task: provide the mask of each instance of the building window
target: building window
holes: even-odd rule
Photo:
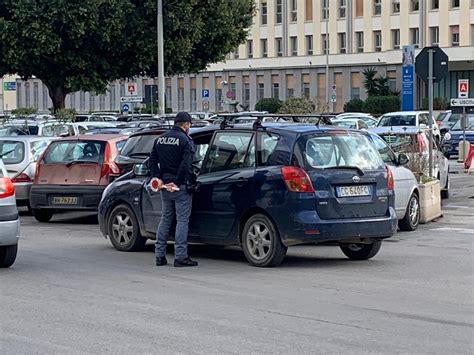
[[[308,100],[310,97],[310,83],[308,82],[303,82],[302,85],[302,93],[303,97],[307,98]]]
[[[278,57],[282,57],[283,55],[283,45],[282,38],[275,38],[275,44],[276,56]]]
[[[166,92],[165,94],[166,108],[172,108],[172,90],[171,86],[167,86],[165,90]]]
[[[110,110],[115,111],[116,109],[116,85],[111,85],[109,90],[110,92]]]
[[[411,12],[414,12],[419,11],[419,0],[410,0],[411,4],[410,8]]]
[[[247,82],[243,84],[243,93],[242,91],[243,101],[246,106],[247,105],[250,103],[250,84]]]
[[[313,55],[313,36],[311,35],[307,35],[305,36],[306,42],[306,54],[309,55]]]
[[[430,35],[431,45],[435,46],[439,44],[439,27],[430,27]]]
[[[460,4],[460,0],[451,0],[451,8],[459,8]]]
[[[274,98],[278,99],[279,97],[279,83],[273,83],[272,86],[272,98]]]
[[[373,10],[373,14],[377,16],[377,15],[381,15],[382,0],[373,0],[373,4],[374,6]]]
[[[192,111],[196,111],[197,109],[197,95],[196,88],[195,90],[194,88],[190,90],[190,95],[191,109]]]
[[[216,89],[216,107],[217,111],[222,111],[223,98],[222,93],[222,89]]]
[[[85,98],[85,92],[81,91],[80,94],[80,111],[85,111],[86,104],[85,101],[86,101]],[[46,104],[45,106],[47,106],[47,103]],[[47,100],[45,101],[47,102]]]
[[[338,33],[339,54],[340,53],[346,53],[346,33]]]
[[[471,25],[471,45],[474,46],[474,25]]]
[[[392,0],[392,12],[393,14],[397,14],[400,13],[400,0]]]
[[[374,48],[375,52],[380,52],[382,48],[382,36],[381,31],[374,31]]]
[[[356,38],[356,42],[357,50],[358,53],[363,53],[364,51],[364,33],[362,32],[356,32],[355,34]]]
[[[229,85],[229,90],[232,94],[232,100],[235,100],[236,98],[237,91],[236,88],[236,84],[235,82],[231,82]],[[235,80],[235,76],[233,79]]]
[[[329,34],[324,34],[322,36],[321,34],[321,39],[322,51],[321,49],[322,54],[328,54],[329,52]]]
[[[266,1],[262,1],[260,9],[261,21],[261,25],[267,25],[267,21],[268,11],[267,3]]]
[[[125,84],[121,84],[120,87],[120,96],[123,97],[125,96]]]
[[[346,7],[347,5],[346,0],[339,0],[339,18],[345,18],[346,16]]]
[[[411,28],[410,30],[410,34],[411,44],[415,46],[415,48],[419,48],[419,28]]]
[[[439,9],[439,0],[431,0],[431,10],[434,10]]]
[[[325,20],[329,19],[329,0],[322,0],[321,3],[322,10],[321,8],[322,14],[322,19]]]
[[[275,19],[276,24],[281,24],[282,22],[282,14],[283,10],[282,9],[283,7],[282,0],[276,0],[276,21]]]
[[[291,38],[290,36],[291,53],[292,56],[297,56],[298,54],[297,38],[296,36],[292,36]]]
[[[364,9],[364,0],[356,0],[355,12],[355,16],[358,17],[363,17]]]
[[[33,93],[33,107],[37,109],[39,109],[39,84],[38,82],[34,82]]]
[[[393,49],[400,49],[400,30],[398,29],[396,29],[391,31],[392,33],[392,45]]]
[[[305,0],[305,21],[312,21],[313,19],[313,1],[311,0]]]
[[[296,22],[297,20],[297,0],[290,0],[291,7],[290,14],[290,21],[292,22]]]
[[[95,110],[95,98],[96,98],[94,94],[91,93],[89,97],[89,111],[92,112]]]
[[[451,40],[451,44],[454,48],[454,46],[459,46],[459,26],[457,25],[453,26],[450,26]]]
[[[239,48],[238,48],[234,51],[233,56],[234,59],[239,59]]]
[[[248,40],[247,43],[247,57],[249,58],[253,58],[253,40]]]
[[[262,100],[260,99],[264,98],[265,92],[265,87],[264,83],[258,83],[257,92],[257,101]]]
[[[105,95],[99,95],[99,109],[102,111],[106,110],[105,109],[105,105],[106,99]]]
[[[264,58],[268,56],[267,43],[267,39],[262,39],[260,40],[261,48],[261,56],[264,57]]]

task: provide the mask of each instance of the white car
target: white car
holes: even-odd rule
[[[394,179],[395,205],[396,214],[399,221],[398,225],[401,231],[412,231],[416,230],[419,224],[420,214],[419,193],[418,184],[412,171],[405,167],[409,160],[408,156],[402,153],[397,156],[386,142],[386,141],[376,134],[372,133],[370,135],[383,160],[391,171]]]
[[[428,133],[429,125],[429,111],[401,111],[399,112],[393,112],[385,114],[381,117],[379,121],[377,126],[380,127],[398,126],[417,127]],[[440,129],[434,117],[432,115],[431,120],[432,120],[433,134],[438,145],[441,141],[441,134]]]
[[[379,120],[373,116],[369,114],[365,113],[358,113],[356,112],[352,113],[348,112],[345,112],[334,117],[333,122],[334,120],[351,119],[359,119],[365,122],[369,128],[377,126]]]
[[[350,129],[354,129],[359,130],[364,129],[368,129],[369,127],[363,120],[356,118],[346,118],[344,119],[336,119],[331,121],[333,125],[341,128]]]

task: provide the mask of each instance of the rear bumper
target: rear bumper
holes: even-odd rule
[[[16,199],[19,204],[26,203],[29,199],[32,183],[14,183]]]
[[[0,222],[0,246],[7,246],[14,245],[18,244],[18,241],[20,237],[20,221],[17,216],[17,219],[10,221]]]
[[[304,211],[282,218],[275,218],[281,237],[283,244],[288,246],[307,243],[350,240],[358,238],[386,238],[390,237],[396,233],[398,220],[394,208],[390,207],[390,215],[379,217],[368,218],[348,219],[321,220],[315,211]]]
[[[85,210],[96,211],[102,196],[102,194],[106,186],[81,186],[75,185],[71,186],[51,185],[33,185],[31,189],[30,198],[30,204],[33,209],[43,209],[66,210]],[[78,197],[78,205],[54,205],[52,202],[53,197]]]

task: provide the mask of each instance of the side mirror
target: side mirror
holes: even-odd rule
[[[398,165],[402,166],[407,165],[409,161],[409,157],[405,154],[404,153],[400,153],[398,156]]]
[[[133,168],[133,173],[134,171],[135,176],[139,177],[148,176],[150,171],[149,170],[148,166],[145,164],[135,164]]]

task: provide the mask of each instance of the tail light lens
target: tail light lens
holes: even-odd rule
[[[391,170],[386,166],[385,168],[386,170],[387,184],[387,188],[389,191],[393,191],[394,189],[394,180],[393,175]]]
[[[307,173],[303,169],[295,167],[282,167],[282,175],[287,187],[290,192],[307,193],[313,193],[314,191],[311,181]]]
[[[427,145],[422,134],[420,134],[420,133],[416,135],[417,143],[418,143],[418,147],[420,152],[424,152],[427,148]]]
[[[12,180],[13,183],[28,183],[32,182],[32,179],[27,174],[23,173],[21,173]]]
[[[111,149],[109,144],[107,144],[105,149],[104,160],[104,161],[101,172],[101,178],[103,178],[109,176],[109,180],[110,180],[110,176],[116,177],[120,176],[120,169],[116,163],[112,160],[112,154]]]
[[[3,177],[5,178],[0,178],[0,198],[4,198],[8,197],[13,196],[15,192],[13,183],[11,179],[7,177]]]

